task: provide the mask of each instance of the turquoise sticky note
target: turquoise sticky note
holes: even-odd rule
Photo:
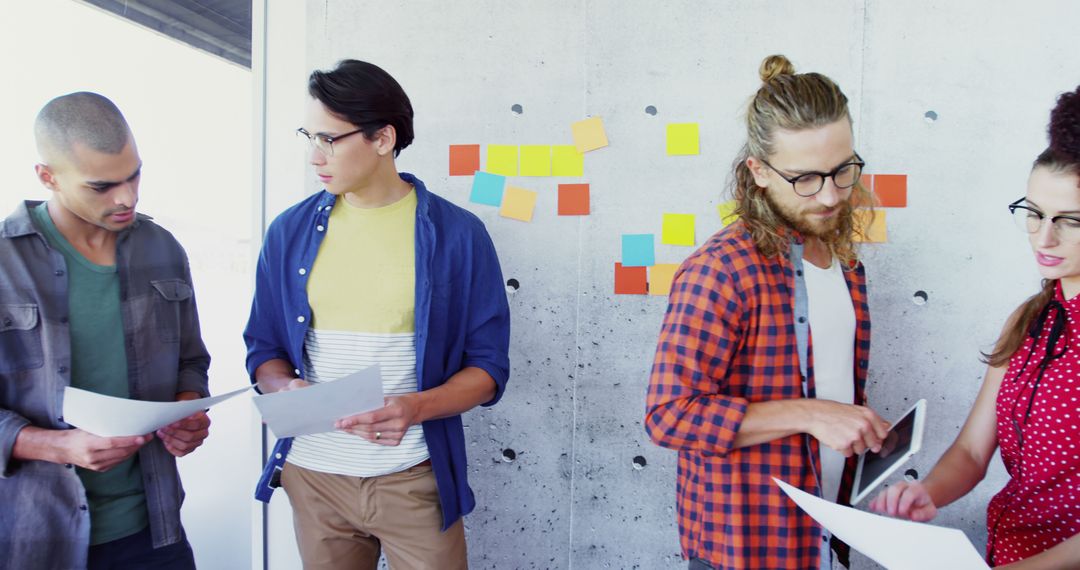
[[[632,267],[651,266],[655,264],[654,243],[654,234],[624,234],[622,237],[622,265],[625,267]]]
[[[471,202],[499,207],[501,203],[506,180],[504,176],[477,171],[475,174],[470,199]]]

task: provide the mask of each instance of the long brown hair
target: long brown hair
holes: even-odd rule
[[[1049,128],[1050,146],[1037,157],[1031,169],[1044,168],[1057,172],[1078,176],[1078,190],[1080,190],[1080,87],[1075,91],[1061,96],[1052,112]],[[1037,316],[1055,296],[1057,280],[1043,280],[1040,292],[1027,299],[1016,311],[990,353],[982,353],[982,361],[991,366],[997,367],[1006,365],[1014,353],[1019,349]]]
[[[790,229],[782,216],[770,205],[763,188],[758,187],[746,162],[749,157],[767,158],[774,153],[773,134],[778,130],[803,130],[825,126],[845,118],[851,121],[847,98],[836,84],[826,76],[815,73],[796,74],[790,61],[784,55],[771,55],[763,60],[758,71],[763,83],[749,103],[746,116],[747,141],[733,163],[729,192],[736,202],[734,213],[741,219],[761,253],[769,258],[788,250]],[[839,217],[839,226],[835,234],[821,237],[845,269],[852,267],[857,259],[855,240],[865,236],[873,215],[872,198],[861,184],[857,182],[849,200],[843,204]],[[855,205],[868,207],[865,215],[856,215]]]

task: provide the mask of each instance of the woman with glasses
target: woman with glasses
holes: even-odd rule
[[[980,393],[959,436],[923,482],[900,483],[879,494],[870,505],[873,510],[917,521],[929,521],[939,509],[963,496],[982,480],[997,447],[1011,479],[988,505],[988,562],[1012,569],[1080,567],[1080,408],[1080,248],[1080,88],[1060,97],[1050,119],[1050,147],[1036,158],[1025,197],[1009,205],[1009,210],[1028,237],[1043,280],[1043,288],[1013,312],[992,352],[983,356],[989,367]]]

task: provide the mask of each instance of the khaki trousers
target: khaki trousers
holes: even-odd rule
[[[458,520],[445,532],[441,532],[442,514],[434,475],[430,464],[423,464],[398,473],[368,478],[330,474],[305,469],[286,462],[281,479],[294,513],[294,529],[305,570],[376,569],[383,549],[391,570],[451,569],[467,569],[467,553],[462,520]]]

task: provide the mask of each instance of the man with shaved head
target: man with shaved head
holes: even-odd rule
[[[0,226],[0,566],[15,568],[194,568],[193,556],[179,519],[183,495],[175,460],[197,448],[207,436],[210,420],[201,412],[152,433],[125,437],[99,437],[63,422],[63,388],[70,386],[115,397],[154,401],[194,399],[208,395],[207,374],[210,359],[201,338],[186,253],[172,235],[136,211],[142,163],[130,128],[116,105],[99,94],[79,92],[52,99],[40,112],[35,123],[35,138],[42,162],[34,167],[39,180],[50,193],[48,201],[24,201]]]

